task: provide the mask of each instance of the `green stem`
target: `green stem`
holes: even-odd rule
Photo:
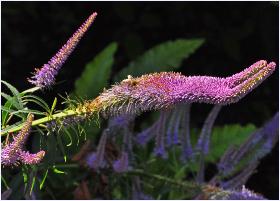
[[[200,185],[196,183],[183,181],[185,182],[183,182],[174,180],[170,178],[160,175],[148,173],[143,170],[137,169],[133,169],[135,170],[131,170],[126,174],[142,176],[155,179],[160,181],[183,187],[186,191],[189,191],[193,193],[197,193],[202,189],[203,185]],[[71,164],[63,164],[55,165],[56,168],[78,168],[80,167],[79,164],[74,164],[76,163]]]
[[[142,171],[144,170],[134,169],[136,170],[129,171],[128,174],[132,174],[136,175],[143,176],[159,180],[160,181],[166,182],[172,184],[183,187],[184,188],[189,191],[196,192],[202,188],[202,185],[196,184],[197,183],[188,182],[184,181],[184,182],[174,180],[170,178],[165,177],[161,175],[153,174]]]
[[[60,164],[54,166],[57,168],[78,168],[81,166],[78,164],[72,163],[74,164]]]
[[[71,110],[67,110],[50,116],[35,120],[32,122],[32,126],[35,126],[49,122],[56,119],[63,118],[70,116],[77,115],[78,113],[77,111]],[[16,132],[20,130],[21,130],[24,125],[24,123],[23,123],[19,125],[10,129],[9,129],[2,131],[1,132],[1,136],[3,136],[7,134],[12,132]]]
[[[3,183],[7,189],[11,189],[10,188],[7,183],[3,176],[1,174],[1,179]]]

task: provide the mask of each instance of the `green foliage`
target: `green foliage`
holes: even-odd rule
[[[5,104],[1,107],[2,113],[2,128],[5,127],[6,124],[8,119],[9,113],[14,112],[16,111],[11,109],[13,109],[22,110],[24,107],[22,102],[20,93],[19,92],[15,87],[8,83],[4,81],[0,81],[11,91],[12,95],[11,96],[3,92],[1,92],[1,96],[3,96],[6,100]],[[19,117],[25,118],[23,116],[19,115]]]
[[[256,127],[252,124],[250,124],[243,126],[236,124],[232,125],[226,125],[222,127],[215,127],[212,132],[210,148],[210,151],[206,158],[206,161],[216,163],[220,158],[230,146],[234,146],[234,145],[238,146],[242,144],[256,129]]]
[[[205,39],[177,39],[177,40],[165,42],[158,45],[145,52],[144,54],[140,56],[117,74],[114,79],[115,81],[119,81],[127,77],[127,75],[138,76],[149,73],[156,72],[168,71],[173,70],[179,68],[183,60],[187,58],[199,48],[203,43]]]
[[[135,151],[137,158],[138,163],[136,166],[144,169],[144,171],[153,174],[158,174],[163,175],[166,177],[174,179],[175,181],[182,182],[186,181],[193,180],[198,171],[199,163],[199,157],[195,157],[193,161],[182,162],[180,159],[181,153],[180,147],[173,148],[168,150],[168,158],[165,160],[155,157],[152,152],[154,145],[153,141],[143,148],[139,148]],[[216,163],[228,148],[229,146],[234,145],[238,146],[242,144],[256,129],[255,125],[250,124],[243,126],[236,124],[231,125],[227,125],[219,127],[214,127],[211,137],[210,151],[205,160],[207,165],[209,163]],[[143,182],[147,183],[152,184],[152,190],[146,187],[145,190],[156,198],[158,192],[164,188],[165,190],[162,199],[191,199],[189,192],[186,194],[186,190],[170,185],[165,188],[164,183],[156,181],[152,181],[148,178],[144,178]],[[200,133],[200,129],[192,129],[191,133],[193,148],[196,143]]]
[[[110,78],[111,68],[113,64],[114,60],[114,58],[113,57],[117,49],[117,43],[112,42],[114,43],[111,43],[103,50],[98,54],[95,57],[92,61],[87,64],[84,70],[81,75],[75,82],[75,86],[74,93],[80,97],[86,98],[90,99],[96,97],[103,89],[103,88],[107,86],[109,78]]]

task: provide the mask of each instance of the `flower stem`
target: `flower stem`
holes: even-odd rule
[[[60,164],[54,166],[57,168],[78,168],[81,166],[79,164],[71,163],[69,164]]]
[[[192,193],[199,193],[201,190],[203,186],[196,183],[184,181],[185,182],[179,181],[177,181],[167,177],[160,175],[148,173],[142,170],[138,169],[136,169],[129,171],[128,174],[139,175],[139,176],[143,176],[151,178],[164,182],[172,184],[183,187],[186,191],[190,191]]]
[[[74,110],[67,110],[53,115],[42,118],[35,120],[32,122],[32,126],[35,126],[49,122],[53,120],[70,116],[79,114],[78,113],[78,112]],[[7,134],[12,132],[16,132],[20,130],[21,130],[24,125],[24,123],[21,124],[15,127],[13,127],[9,129],[5,129],[1,131],[1,136],[3,136]]]

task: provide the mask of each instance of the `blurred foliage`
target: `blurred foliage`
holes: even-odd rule
[[[222,127],[215,127],[212,132],[211,138],[210,151],[209,155],[207,155],[206,160],[207,161],[215,164],[230,146],[237,146],[244,142],[249,136],[251,134],[256,130],[255,126],[251,124],[249,124],[245,126],[241,126],[236,124],[237,125],[226,125]]]
[[[119,72],[115,77],[115,81],[119,81],[125,79],[127,75],[135,76],[135,77],[150,73],[159,72],[169,71],[174,70],[180,67],[184,59],[186,59],[202,45],[204,41],[203,39],[178,39],[174,41],[169,41],[158,45],[145,52],[144,54],[140,56],[134,61],[129,63],[129,65]]]
[[[75,82],[75,87],[74,91],[75,95],[81,98],[84,98],[91,99],[97,96],[104,88],[105,87],[107,87],[110,76],[111,70],[114,60],[113,56],[117,49],[117,44],[115,43],[111,43],[101,52],[95,56],[95,57],[91,62],[87,64],[83,72],[80,77]]]

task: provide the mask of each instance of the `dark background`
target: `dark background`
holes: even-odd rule
[[[8,81],[20,90],[32,87],[25,79],[30,76],[35,67],[39,67],[48,61],[87,17],[94,11],[98,11],[98,16],[92,27],[81,41],[78,47],[70,57],[58,75],[57,80],[61,82],[48,91],[42,92],[42,96],[49,104],[58,93],[63,94],[71,92],[73,88],[75,79],[80,75],[85,65],[89,61],[110,42],[116,41],[119,46],[115,59],[112,76],[131,61],[148,49],[159,43],[180,38],[205,38],[206,42],[197,52],[184,62],[180,71],[186,75],[201,75],[226,76],[239,71],[261,59],[279,62],[279,6],[277,2],[70,2],[2,2],[1,37],[2,56],[1,67],[2,79]],[[252,123],[259,127],[279,110],[279,103],[278,67],[276,72],[261,85],[240,102],[223,108],[216,124],[235,123],[245,124]],[[278,169],[279,165],[278,143],[272,153],[262,160],[257,173],[253,175],[248,182],[247,187],[263,194],[269,199],[278,199],[278,182],[279,178]],[[192,113],[193,121],[196,126],[200,126],[210,108],[208,105],[196,104]]]

